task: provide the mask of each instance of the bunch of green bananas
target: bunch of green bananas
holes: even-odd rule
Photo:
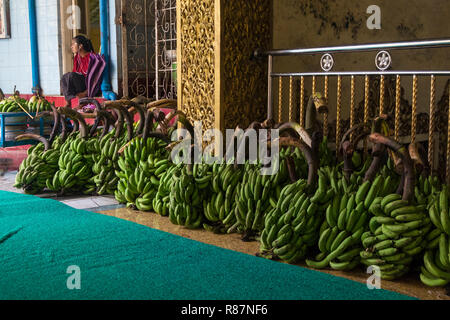
[[[23,188],[26,194],[38,194],[45,190],[46,184],[46,180],[52,178],[58,169],[58,162],[60,155],[59,149],[56,148],[44,151],[44,144],[42,143],[32,147],[28,151],[28,156],[21,164],[15,179],[15,188]]]
[[[244,239],[247,240],[256,235],[260,235],[264,228],[265,215],[271,210],[276,207],[283,187],[289,184],[288,157],[294,165],[292,169],[300,176],[295,178],[303,178],[307,176],[308,167],[305,159],[298,148],[293,148],[287,147],[280,150],[278,162],[279,166],[278,171],[272,175],[261,175],[262,164],[252,165],[247,161],[244,167],[244,173],[240,183],[238,184],[235,199],[236,206],[235,209],[235,214],[238,224],[238,230],[244,232]],[[271,165],[275,167],[276,163]]]
[[[94,174],[94,182],[97,188],[97,194],[102,195],[106,194],[113,195],[117,187],[119,178],[114,171],[119,170],[118,162],[119,156],[119,150],[124,144],[119,140],[111,140],[111,136],[108,134],[102,138],[98,144],[96,143],[97,150],[94,155],[95,164],[93,166],[92,170]]]
[[[235,198],[238,191],[238,185],[243,175],[243,170],[238,167],[236,169],[233,164],[227,164],[224,162],[221,164],[215,163],[211,166],[211,170],[201,178],[195,180],[200,186],[208,186],[208,182],[211,187],[210,198],[203,200],[203,205],[205,217],[207,221],[202,225],[206,230],[218,233],[230,233],[237,230],[239,224],[237,221],[238,216],[234,215],[237,204]]]
[[[429,206],[429,216],[435,227],[435,229],[428,234],[427,239],[429,242],[424,258],[424,266],[421,267],[420,279],[425,285],[432,286],[446,286],[450,281],[450,218],[448,206],[448,190],[445,185],[442,190],[434,196]]]
[[[144,211],[149,211],[153,210],[152,201],[158,190],[161,176],[169,167],[168,153],[165,148],[167,144],[163,141],[155,138],[148,138],[145,142],[142,137],[135,137],[124,150],[124,156],[119,158],[117,162],[120,170],[116,172],[116,176],[120,179],[117,186],[117,189],[114,194],[117,200],[121,203],[126,203],[130,207],[136,206],[137,209]]]
[[[431,221],[426,212],[426,206],[410,204],[408,201],[402,200],[402,196],[395,194],[390,194],[383,197],[376,197],[369,210],[373,215],[369,223],[369,227],[370,231],[364,233],[361,238],[364,249],[360,254],[362,263],[369,266],[374,264],[380,268],[382,279],[391,280],[400,277],[409,271],[409,267],[414,258],[420,254],[428,245],[427,236],[431,228]]]
[[[8,98],[1,101],[0,102],[0,112],[4,113],[15,112],[24,112],[24,110],[18,105],[20,104],[23,108],[27,109],[27,104],[28,104],[27,100],[24,99],[14,95]]]
[[[420,204],[425,204],[431,202],[434,195],[439,192],[441,186],[439,180],[436,176],[431,176],[425,177],[421,174],[418,179],[417,183],[415,187],[415,195],[416,201]]]
[[[156,194],[152,202],[155,212],[163,216],[169,216],[170,194],[174,180],[172,180],[172,176],[174,175],[175,171],[180,171],[182,167],[181,165],[175,166],[171,161],[168,168],[162,175],[160,179],[160,183]]]
[[[200,190],[192,171],[189,171],[188,166],[184,166],[180,171],[176,171],[172,177],[173,181],[172,188],[169,197],[169,219],[171,223],[183,226],[190,229],[198,229],[202,226],[205,219],[203,209],[203,201],[208,191],[207,189]]]
[[[37,97],[34,94],[26,104],[27,107],[29,112],[34,113],[46,111],[52,111],[52,108],[50,102],[43,97]],[[54,107],[54,102],[53,105]]]
[[[316,257],[316,261],[307,260],[307,265],[316,268],[324,268],[329,266],[333,269],[347,271],[352,269],[359,265],[360,260],[361,242],[361,237],[368,228],[368,222],[370,218],[369,208],[372,204],[377,196],[383,195],[383,190],[385,187],[383,175],[378,175],[373,182],[367,181],[360,185],[356,191],[351,190],[351,194],[349,187],[345,192],[346,180],[343,176],[339,182],[333,200],[326,210],[326,219],[320,230],[320,237],[318,243],[318,247],[320,252]]]
[[[261,256],[271,258],[276,257],[289,263],[294,263],[301,259],[305,258],[308,249],[317,243],[319,229],[324,220],[325,210],[328,206],[334,195],[334,190],[331,188],[327,190],[327,186],[329,182],[324,174],[319,171],[319,182],[317,190],[314,194],[310,194],[310,188],[305,180],[301,179],[294,183],[290,184],[283,188],[279,196],[276,206],[266,215],[264,229],[261,235]]]
[[[244,239],[252,238],[254,235],[258,235],[264,230],[264,224],[265,214],[274,207],[276,207],[281,191],[281,187],[285,185],[288,177],[286,161],[280,158],[280,167],[278,171],[275,175],[261,175],[261,165],[254,165],[246,164],[244,170],[244,174],[241,181],[237,187],[235,214],[239,227],[244,233]]]
[[[49,190],[62,193],[62,194],[71,193],[76,193],[91,194],[95,191],[96,186],[93,180],[93,175],[92,168],[94,164],[94,155],[96,148],[97,139],[92,139],[88,141],[82,138],[80,134],[76,133],[71,133],[59,150],[61,154],[58,163],[59,169],[52,178],[47,179],[46,184]]]

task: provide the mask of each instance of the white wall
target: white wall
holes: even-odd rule
[[[6,93],[12,93],[15,85],[21,93],[31,93],[32,84],[30,44],[29,35],[29,26],[28,3],[26,0],[14,0],[10,2],[11,39],[0,39],[0,88]]]
[[[11,29],[11,39],[0,39],[0,87],[6,93],[12,93],[15,85],[22,94],[30,94],[32,90],[32,79],[31,56],[29,25],[28,0],[11,0],[10,5]],[[59,30],[58,23],[58,13],[57,0],[36,0],[36,7],[38,38],[38,44],[40,71],[40,82],[44,95],[60,95],[60,79],[61,75],[60,70],[58,35]],[[115,0],[109,0],[110,42],[110,50],[111,56],[110,63],[111,81],[114,92],[118,93],[118,69],[117,34],[115,20],[116,13]]]
[[[20,92],[24,94],[30,94],[32,91],[32,75],[30,42],[28,0],[12,0],[10,4],[11,32],[11,39],[0,39],[0,86],[5,93],[12,93],[15,84]],[[40,83],[45,95],[50,95],[59,94],[60,89],[59,81],[60,75],[59,71],[58,46],[58,31],[57,20],[58,16],[57,3],[58,0],[37,0],[36,7],[38,38],[38,45],[40,68]]]
[[[57,0],[36,0],[36,7],[38,38],[38,44],[40,71],[40,82],[44,95],[60,95],[60,71],[58,37],[59,28],[58,27],[58,17],[59,13],[57,5]],[[29,2],[26,0],[19,0],[19,2]]]

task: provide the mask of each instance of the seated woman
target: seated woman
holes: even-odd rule
[[[64,74],[61,80],[61,89],[66,101],[66,107],[71,107],[71,100],[77,97],[82,98],[87,97],[86,75],[87,77],[90,60],[90,56],[94,51],[91,41],[82,35],[78,35],[72,39],[72,43],[71,48],[73,53],[75,54],[73,71],[68,73]]]

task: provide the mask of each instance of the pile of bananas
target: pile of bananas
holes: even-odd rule
[[[329,266],[333,269],[347,271],[352,269],[359,265],[360,261],[361,241],[361,237],[368,228],[368,222],[370,218],[370,214],[368,210],[376,197],[383,194],[383,191],[386,187],[385,181],[382,175],[378,175],[373,182],[366,181],[360,185],[357,191],[353,191],[355,185],[350,185],[345,192],[344,186],[346,186],[346,179],[342,177],[338,184],[333,200],[326,210],[326,219],[320,230],[320,237],[318,243],[318,247],[320,252],[315,258],[319,261],[306,260],[308,266],[316,268],[324,268]],[[330,181],[336,180],[332,175]]]
[[[334,189],[327,190],[327,186],[330,183],[325,175],[319,172],[319,182],[317,190],[314,194],[310,194],[310,187],[303,178],[294,183],[284,187],[279,196],[276,206],[266,215],[264,229],[261,235],[261,241],[260,252],[261,256],[268,258],[278,258],[289,263],[294,263],[306,256],[308,249],[316,244],[318,239],[319,229],[324,220],[325,210],[328,206],[334,195]]]
[[[94,154],[98,140],[94,139],[88,140],[83,139],[79,133],[72,133],[66,140],[61,147],[60,152],[61,156],[59,158],[58,163],[59,169],[52,178],[47,179],[46,184],[49,190],[62,194],[74,193],[75,194],[92,194],[97,187],[93,181],[93,174],[92,170],[94,163]]]
[[[286,185],[287,175],[287,170],[285,161],[281,161],[280,167],[278,171],[275,175],[261,175],[261,165],[252,165],[246,164],[242,180],[237,187],[237,193],[235,201],[236,204],[235,213],[236,218],[239,223],[239,229],[244,232],[243,240],[249,240],[263,232],[264,226],[265,213],[270,209],[276,206],[281,192],[281,186]]]
[[[435,229],[429,233],[427,239],[429,243],[423,259],[424,264],[421,268],[420,280],[426,285],[431,286],[446,286],[450,281],[450,220],[448,198],[448,190],[445,185],[442,190],[433,197],[429,207],[429,216],[435,227]]]
[[[203,207],[206,221],[202,226],[207,230],[216,233],[230,233],[237,230],[238,224],[236,219],[240,217],[235,214],[236,204],[235,199],[239,183],[242,178],[243,172],[239,167],[235,168],[233,164],[226,164],[225,162],[221,164],[215,163],[210,168],[207,173],[202,175],[202,178],[197,178],[196,181],[200,186],[206,186],[210,185],[212,190],[209,198],[203,200]]]
[[[22,188],[28,194],[38,194],[45,190],[47,179],[52,179],[58,169],[58,161],[60,156],[60,152],[58,148],[54,148],[46,151],[43,142],[37,145],[32,147],[28,150],[28,157],[21,163],[18,174],[16,175],[14,188]]]
[[[409,267],[414,258],[418,255],[426,248],[428,243],[427,236],[431,228],[431,221],[426,212],[426,206],[410,204],[408,201],[402,200],[402,196],[395,194],[390,194],[383,197],[376,197],[369,210],[374,215],[370,220],[369,225],[370,231],[364,233],[361,238],[364,249],[360,254],[362,263],[366,265],[377,265],[380,269],[382,279],[391,280],[400,277],[409,271]]]
[[[26,111],[28,108],[28,101],[15,95],[13,95],[1,101],[0,102],[0,112],[4,113],[15,112],[24,112],[24,108]]]
[[[243,240],[249,240],[261,234],[264,229],[265,214],[277,206],[283,187],[292,182],[289,182],[288,161],[291,161],[292,166],[292,170],[297,175],[294,181],[307,176],[308,166],[303,156],[298,148],[291,148],[287,147],[280,150],[278,171],[272,175],[261,175],[262,165],[251,165],[247,162],[244,167],[244,173],[242,178],[237,187],[235,214],[238,224],[238,230],[244,232]],[[275,163],[271,166],[276,167]]]
[[[124,157],[120,157],[117,161],[120,170],[116,172],[116,176],[120,179],[117,186],[117,189],[114,194],[117,200],[121,203],[125,203],[130,207],[135,207],[143,211],[149,211],[153,210],[152,201],[158,190],[161,177],[170,165],[168,158],[168,153],[165,148],[167,146],[165,142],[159,139],[153,138],[147,138],[145,142],[142,137],[137,137],[130,142],[124,149]]]
[[[176,225],[184,226],[189,229],[197,229],[202,227],[204,221],[203,200],[205,198],[208,191],[207,189],[200,189],[196,180],[198,176],[194,177],[193,172],[190,171],[188,166],[184,166],[180,171],[175,171],[172,177],[173,181],[169,197],[169,218],[170,222]]]
[[[97,150],[94,154],[94,159],[95,163],[92,169],[94,176],[93,180],[96,186],[97,195],[102,195],[106,194],[113,195],[117,187],[119,179],[115,172],[120,169],[118,163],[119,155],[118,151],[124,145],[123,140],[111,139],[114,133],[110,132],[101,139],[99,143],[96,143]]]

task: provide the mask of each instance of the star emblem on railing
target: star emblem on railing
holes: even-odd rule
[[[376,66],[379,70],[383,71],[389,68],[392,62],[392,60],[390,54],[386,51],[380,51],[377,55],[375,61]]]
[[[334,61],[333,57],[329,54],[324,54],[321,59],[321,67],[325,72],[329,71],[333,68],[334,62]]]

